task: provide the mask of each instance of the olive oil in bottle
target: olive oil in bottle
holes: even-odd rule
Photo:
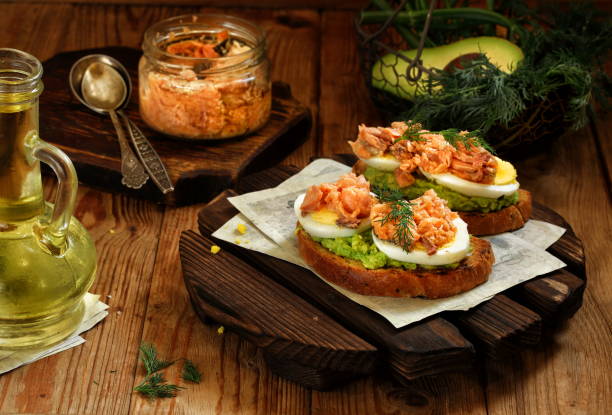
[[[74,332],[82,320],[84,311],[82,299],[93,282],[96,266],[95,249],[87,231],[72,215],[76,194],[77,179],[74,168],[64,153],[38,138],[38,97],[42,91],[42,69],[38,60],[30,55],[13,49],[0,49],[0,349],[14,349],[49,346],[64,339]],[[39,160],[49,164],[58,176],[59,184],[55,206],[44,202]]]

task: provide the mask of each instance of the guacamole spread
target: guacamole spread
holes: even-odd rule
[[[419,265],[412,263],[398,261],[390,258],[382,252],[378,250],[372,239],[371,230],[368,230],[350,237],[326,238],[310,237],[314,240],[330,251],[337,255],[347,258],[356,260],[362,263],[365,268],[370,269],[376,269],[386,267],[405,268],[403,269],[414,270],[418,268],[431,270],[439,268],[450,269],[455,268],[460,264],[456,263],[440,266],[433,266]]]
[[[451,210],[456,211],[470,212],[472,211],[486,213],[497,211],[514,204],[518,203],[518,191],[508,196],[504,196],[496,199],[480,197],[466,196],[434,182],[423,178],[417,178],[415,182],[410,186],[400,189],[407,199],[414,199],[420,196],[429,189],[433,189],[439,197],[448,201],[448,205]],[[368,167],[364,173],[365,178],[371,183],[373,187],[385,187],[393,189],[398,188],[393,172],[387,172]]]

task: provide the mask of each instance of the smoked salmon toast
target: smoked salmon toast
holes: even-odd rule
[[[418,123],[393,122],[390,127],[368,127],[360,124],[356,140],[349,143],[359,160],[355,165],[353,171],[358,174],[363,174],[374,186],[400,190],[407,199],[414,199],[432,188],[442,198],[448,201],[451,210],[456,211],[468,224],[470,232],[476,235],[489,235],[517,229],[523,226],[531,214],[531,196],[529,192],[519,188],[516,171],[512,164],[493,155],[484,141],[476,134],[465,131],[449,130],[434,132],[423,130]]]
[[[294,208],[298,221],[296,233],[300,255],[308,265],[328,281],[360,294],[378,296],[442,298],[465,292],[486,281],[491,271],[494,258],[489,242],[469,235],[466,223],[431,189],[421,196],[409,201],[393,193],[374,195],[364,177],[349,173],[333,183],[325,183],[311,187],[296,199]]]

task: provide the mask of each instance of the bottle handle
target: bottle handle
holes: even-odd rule
[[[66,245],[66,238],[76,201],[78,185],[78,178],[73,164],[64,152],[52,145],[39,139],[34,146],[32,154],[37,159],[50,166],[59,180],[54,208],[49,222],[40,228],[39,236],[39,240],[53,255],[59,255],[64,252]]]

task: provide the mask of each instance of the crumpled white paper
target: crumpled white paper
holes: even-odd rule
[[[469,291],[449,298],[433,300],[417,298],[398,298],[367,296],[354,293],[330,283],[330,285],[354,301],[380,314],[398,328],[418,321],[443,311],[469,309],[513,286],[540,275],[562,268],[565,264],[545,250],[562,236],[566,229],[545,222],[531,220],[520,230],[484,238],[491,242],[496,260],[491,274],[487,282]],[[309,269],[299,256],[294,230],[297,219],[294,214],[293,203],[296,197],[305,192],[310,185],[334,181],[342,174],[349,172],[351,168],[329,159],[318,159],[277,187],[234,197],[227,199],[241,212],[213,233],[213,237],[282,259]],[[236,230],[238,223],[247,224],[247,233],[239,234]]]
[[[36,361],[71,348],[80,345],[86,341],[78,335],[92,328],[109,314],[106,310],[110,307],[99,300],[99,295],[88,293],[84,296],[85,306],[85,312],[83,320],[78,328],[73,335],[64,341],[52,347],[43,349],[31,349],[16,351],[0,351],[0,374],[7,372],[16,368]]]

